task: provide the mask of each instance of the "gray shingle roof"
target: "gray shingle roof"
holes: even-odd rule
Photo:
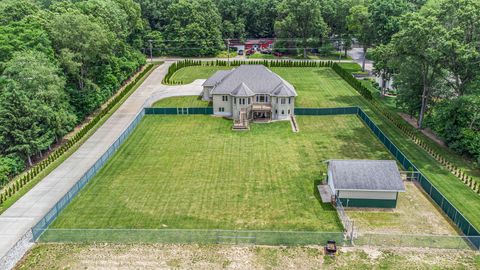
[[[253,96],[254,94],[252,90],[244,83],[242,82],[240,85],[231,92],[231,95],[235,96],[239,96],[244,97]]]
[[[285,83],[286,82],[282,82],[276,86],[271,93],[272,95],[281,97],[285,97],[296,96],[296,93],[289,88]]]
[[[218,84],[212,89],[212,94],[231,94],[233,90],[243,83],[255,94],[265,94],[276,95],[272,92],[282,83],[284,88],[288,88],[288,92],[282,90],[281,93],[290,93],[290,96],[297,96],[296,92],[293,86],[271,71],[263,65],[241,65],[233,70],[222,78]],[[218,77],[212,78],[217,75],[215,74],[205,82],[204,85],[212,79],[212,81],[218,79]]]
[[[215,73],[202,84],[202,86],[208,86],[212,87],[216,85],[218,83],[226,76],[232,72],[232,70],[220,70]]]
[[[358,190],[381,191],[405,191],[405,190],[396,162],[393,160],[330,160],[328,163],[328,169],[332,174],[334,188],[338,190]]]

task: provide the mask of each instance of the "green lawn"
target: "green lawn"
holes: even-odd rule
[[[153,107],[179,107],[181,104],[181,107],[210,107],[212,106],[211,102],[202,100],[201,97],[197,96],[185,96],[181,97],[171,97],[160,100],[153,104]]]
[[[276,57],[272,54],[264,54],[257,52],[253,54],[248,56],[249,59],[275,59],[280,57]]]
[[[121,148],[99,173],[60,215],[51,227],[58,228],[181,228],[275,230],[296,230],[337,231],[341,230],[336,211],[329,204],[320,204],[316,187],[326,169],[325,159],[373,159],[392,158],[356,116],[297,117],[301,133],[292,133],[289,121],[266,124],[253,124],[249,132],[231,132],[231,120],[202,115],[198,116],[147,116]]]
[[[360,106],[384,132],[432,182],[463,214],[473,225],[480,229],[480,196],[471,190],[426,152],[412,141],[404,136],[402,132],[378,112],[332,70],[328,68],[272,68],[272,70],[294,85],[299,95],[296,102],[296,107],[329,107],[352,106]],[[430,141],[430,146],[436,149],[456,165],[476,177],[476,181],[480,181],[480,169],[471,162],[454,153],[448,149],[439,146]],[[204,67],[190,67],[184,71],[191,75],[191,80],[203,77],[198,77]],[[190,69],[198,69],[195,73]],[[352,69],[356,68],[351,64]]]
[[[193,67],[189,67],[183,68],[179,70],[172,76],[171,80],[176,81],[180,81],[186,84],[193,82],[196,79],[205,79],[213,75],[216,71],[221,70],[230,69],[230,67],[210,66],[204,66],[200,67],[192,66]]]

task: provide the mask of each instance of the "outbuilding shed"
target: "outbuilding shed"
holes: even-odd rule
[[[397,204],[398,192],[405,192],[405,188],[397,165],[394,160],[330,160],[328,163],[328,174],[327,183],[332,195],[339,199],[344,207],[362,207],[385,208],[395,208]]]

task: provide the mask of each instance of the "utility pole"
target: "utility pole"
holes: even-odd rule
[[[227,57],[228,61],[226,62],[228,62],[228,66],[230,66],[230,54],[229,56],[230,48],[230,39],[227,39]]]
[[[150,62],[153,62],[153,56],[152,51],[153,47],[152,49],[152,44],[153,40],[149,39],[151,40],[148,40],[149,44],[150,58]]]

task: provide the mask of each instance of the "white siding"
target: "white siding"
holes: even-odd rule
[[[288,97],[271,97],[272,111],[272,119],[277,120],[281,120],[288,119],[290,115],[294,115],[294,106],[295,98],[290,96],[290,105],[288,101],[289,99]],[[285,104],[282,104],[282,99],[285,99]]]
[[[231,117],[232,115],[232,99],[229,95],[228,97],[228,101],[223,101],[221,97],[225,95],[213,95],[213,105],[214,113],[215,115]],[[219,108],[224,108],[224,112],[220,112]]]
[[[240,110],[243,108],[247,108],[247,116],[249,115],[250,111],[252,105],[254,100],[253,97],[236,97],[231,96],[232,112],[232,117],[233,119],[237,119],[239,118]],[[240,104],[240,100],[243,99],[245,100],[245,104]],[[250,98],[250,103],[249,105],[248,99]],[[234,99],[236,99],[236,102],[234,102]]]
[[[336,192],[334,188],[332,179],[333,179],[331,171],[328,171],[328,177],[327,175],[328,179],[327,182],[334,196],[335,194],[336,196]]]
[[[396,199],[397,195],[397,192],[374,191],[350,191],[340,190],[339,193],[339,198],[363,199],[383,199],[392,200]]]
[[[205,86],[203,88],[203,100],[211,100],[212,98],[210,94],[210,90],[211,91],[213,87]]]

